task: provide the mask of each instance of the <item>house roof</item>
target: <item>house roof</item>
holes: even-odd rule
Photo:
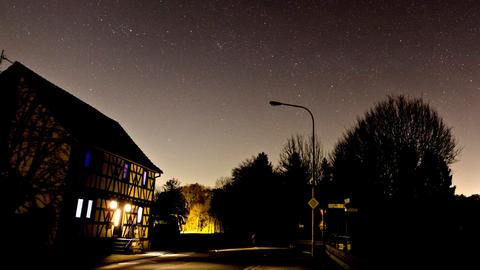
[[[26,81],[42,103],[52,112],[54,116],[71,135],[81,143],[102,149],[110,152],[135,162],[159,173],[164,173],[156,166],[155,166],[136,144],[118,122],[108,117],[93,107],[64,90],[48,81],[20,63],[16,62],[0,74],[0,81],[2,85],[18,85],[21,78]]]

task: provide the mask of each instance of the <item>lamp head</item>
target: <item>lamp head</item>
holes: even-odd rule
[[[283,105],[283,103],[276,101],[271,101],[268,103],[272,106],[278,106]]]

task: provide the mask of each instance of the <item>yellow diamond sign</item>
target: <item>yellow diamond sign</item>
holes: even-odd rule
[[[316,208],[318,206],[319,202],[313,197],[309,200],[308,204],[312,209]]]

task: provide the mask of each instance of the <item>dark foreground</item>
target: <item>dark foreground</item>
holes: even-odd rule
[[[310,269],[325,270],[337,270],[340,268],[327,257],[321,254],[313,259],[310,255],[294,249],[273,247],[250,247],[246,248],[236,248],[206,251],[202,252],[192,252],[182,251],[178,252],[166,251],[154,251],[141,254],[115,254],[97,258],[87,257],[80,253],[67,255],[65,254],[61,257],[51,255],[49,256],[32,255],[18,256],[6,258],[3,263],[14,269],[126,269],[219,269],[293,269],[306,270]]]

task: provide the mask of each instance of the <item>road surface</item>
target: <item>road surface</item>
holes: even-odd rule
[[[312,259],[310,255],[289,249],[282,248],[255,247],[253,248],[246,248],[218,250],[202,253],[164,253],[152,254],[152,256],[146,258],[110,264],[99,267],[98,270],[147,269],[192,270],[200,269],[209,270],[225,269],[228,270],[264,270],[268,269],[299,270],[306,270],[310,269],[323,270],[339,270],[338,266],[325,257]]]

